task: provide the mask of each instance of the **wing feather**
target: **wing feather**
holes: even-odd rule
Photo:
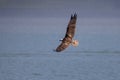
[[[73,17],[73,15],[71,15],[71,18],[68,24],[65,36],[63,40],[62,41],[62,42],[56,49],[57,52],[63,51],[65,49],[71,44],[72,40],[73,36],[74,38],[76,24],[77,16],[75,13]]]
[[[66,36],[68,36],[72,38],[74,37],[76,24],[77,15],[75,13],[73,17],[72,15],[68,25],[66,33]]]

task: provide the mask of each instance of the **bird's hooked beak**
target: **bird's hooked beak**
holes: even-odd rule
[[[61,41],[63,41],[63,39],[58,40]]]

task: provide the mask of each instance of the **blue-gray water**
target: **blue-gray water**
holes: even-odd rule
[[[64,35],[65,32],[61,33],[63,34],[58,33],[60,34],[2,34],[1,32],[0,37],[0,53],[38,53],[42,51],[48,51],[52,52],[61,42],[58,41],[65,36]],[[79,42],[79,46],[77,47],[70,46],[64,51],[83,51],[87,52],[92,51],[113,52],[120,52],[120,38],[119,34],[117,35],[110,35],[96,34],[90,35],[92,34],[84,35],[80,34],[76,34],[75,37]]]
[[[60,53],[46,51],[42,51],[38,53],[8,53],[0,54],[0,80],[119,80],[120,78],[120,53],[106,53],[98,52],[100,53],[94,52],[85,52],[67,51]]]
[[[80,42],[79,46],[75,48],[71,46],[69,47],[64,51],[60,53],[54,52],[53,50],[61,43],[57,40],[59,40],[60,36],[53,34],[39,34],[35,35],[25,34],[27,35],[21,34],[5,34],[2,36],[1,34],[1,41],[0,41],[2,46],[0,52],[1,50],[0,57],[0,80],[119,80],[120,78],[120,43],[119,36],[105,35],[83,35],[79,36],[78,34],[76,38],[81,41]]]

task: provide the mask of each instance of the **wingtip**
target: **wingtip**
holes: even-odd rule
[[[74,13],[74,17],[76,20],[77,16],[77,13]]]
[[[54,52],[58,52],[54,49],[53,50]]]
[[[71,14],[71,19],[73,19],[73,14]]]
[[[54,52],[61,52],[61,51],[57,49],[53,49]]]
[[[73,13],[75,14],[71,14],[71,19],[74,19],[72,18],[77,19],[77,13]]]

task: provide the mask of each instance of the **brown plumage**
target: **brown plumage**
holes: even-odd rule
[[[72,42],[72,38],[74,37],[76,24],[77,16],[76,14],[72,15],[71,16],[71,17],[67,27],[66,33],[64,38],[63,39],[61,44],[56,48],[56,52],[60,52],[67,48]]]

